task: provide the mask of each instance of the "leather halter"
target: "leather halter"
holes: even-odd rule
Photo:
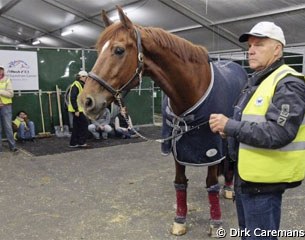
[[[115,89],[108,83],[102,78],[95,74],[96,73],[90,72],[88,73],[88,77],[89,77],[96,81],[103,87],[111,93],[116,99],[121,98],[120,95],[128,86],[132,81],[138,77],[141,80],[143,69],[144,61],[143,57],[143,53],[141,41],[141,35],[140,31],[136,28],[134,28],[135,33],[137,42],[137,48],[138,54],[137,63],[137,67],[134,74],[133,75],[121,88],[117,89]]]

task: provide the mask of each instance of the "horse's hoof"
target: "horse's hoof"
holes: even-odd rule
[[[234,191],[232,187],[225,186],[223,189],[222,194],[225,199],[233,199],[234,197]]]
[[[180,223],[174,222],[171,230],[171,234],[178,236],[180,236],[186,234],[187,230],[186,223]]]
[[[219,234],[218,233],[218,229],[222,228],[222,226],[220,225],[210,225],[209,228],[208,235],[213,238],[220,238]]]

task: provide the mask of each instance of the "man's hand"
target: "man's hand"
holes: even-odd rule
[[[210,117],[209,122],[210,128],[213,133],[219,133],[223,139],[224,138],[226,137],[226,136],[224,132],[224,129],[228,121],[228,118],[222,114],[211,114]]]
[[[80,116],[80,112],[75,112],[75,116],[78,117]]]

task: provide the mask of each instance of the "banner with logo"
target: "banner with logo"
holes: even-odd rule
[[[5,74],[10,77],[12,81],[13,89],[16,90],[38,90],[39,88],[38,62],[37,61],[37,52],[31,51],[20,51],[4,50],[0,50],[0,65],[5,68]]]

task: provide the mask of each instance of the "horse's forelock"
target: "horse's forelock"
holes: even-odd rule
[[[101,34],[95,46],[98,51],[100,51],[106,42],[117,37],[117,35],[121,33],[122,32],[130,31],[131,30],[127,30],[121,23],[115,23],[117,24],[113,24],[106,28],[105,29]]]

